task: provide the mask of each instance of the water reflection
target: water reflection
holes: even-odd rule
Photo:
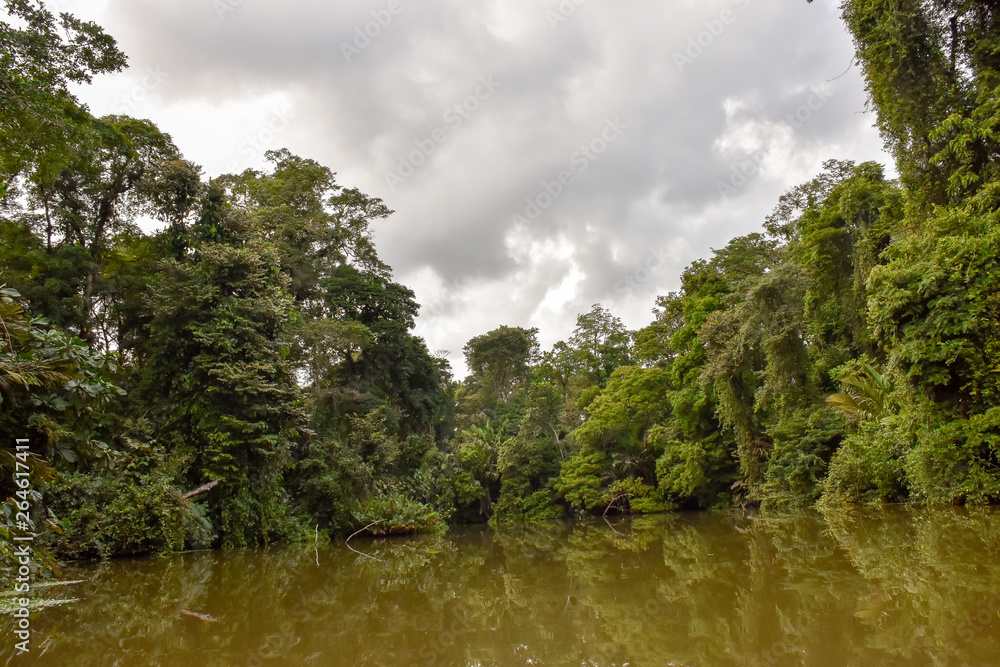
[[[88,581],[71,588],[79,603],[35,612],[32,660],[16,659],[11,664],[92,666],[119,665],[500,665],[844,665],[848,664],[977,665],[1000,663],[1000,515],[993,511],[893,509],[876,513],[744,517],[722,514],[674,514],[495,535],[481,528],[467,529],[448,536],[351,544],[374,557],[363,557],[337,544],[319,552],[319,565],[312,547],[237,553],[201,552],[161,559],[124,561],[76,568],[67,575]],[[12,642],[7,642],[0,655],[8,661]]]

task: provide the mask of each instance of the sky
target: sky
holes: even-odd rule
[[[317,0],[50,0],[49,7],[95,21],[115,37],[131,62],[125,73],[100,77],[77,93],[95,114],[122,113],[154,121],[207,176],[265,166],[264,151],[283,147],[334,169],[339,183],[382,199],[396,213],[372,226],[379,255],[394,268],[395,279],[414,290],[421,307],[416,329],[432,352],[448,356],[458,378],[466,373],[461,349],[469,339],[502,325],[538,328],[543,349],[571,335],[577,316],[600,302],[634,330],[650,323],[656,296],[677,290],[683,268],[737,236],[757,231],[784,191],[817,175],[826,159],[890,162],[867,110],[862,73],[853,61],[853,47],[834,0],[774,0],[338,0],[335,4]]]

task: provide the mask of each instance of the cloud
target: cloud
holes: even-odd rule
[[[417,326],[431,349],[453,349],[453,363],[463,372],[459,351],[468,339],[500,324],[539,327],[545,345],[570,335],[577,313],[600,301],[636,328],[646,323],[656,295],[675,289],[684,266],[737,236],[756,230],[783,191],[815,174],[825,158],[887,161],[864,105],[864,87],[834,3],[790,3],[773,0],[608,3],[591,0],[495,0],[473,4],[459,0],[383,0],[328,3],[317,0],[194,0],[181,4],[148,0],[110,0],[96,19],[117,37],[132,61],[129,73],[81,93],[97,113],[140,82],[145,68],[158,66],[170,74],[134,110],[170,131],[184,152],[211,173],[261,158],[247,151],[247,137],[259,136],[285,105],[292,119],[268,140],[333,167],[342,182],[383,198],[397,214],[375,228],[379,251],[426,306]],[[566,170],[574,178],[528,226],[513,219]],[[581,171],[573,159],[616,118],[628,127]],[[386,176],[411,166],[401,182]],[[721,194],[719,183],[741,185]],[[484,96],[483,80],[498,84]]]

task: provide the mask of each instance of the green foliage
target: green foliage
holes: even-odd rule
[[[499,459],[500,452],[508,446],[508,439],[504,434],[507,424],[505,423],[496,428],[488,419],[483,427],[473,425],[463,433],[459,446],[458,455],[463,470],[471,480],[474,488],[466,488],[463,493],[467,501],[471,495],[479,504],[479,515],[488,519],[491,513],[493,500],[499,491],[498,482],[500,478]]]
[[[608,382],[616,368],[631,364],[631,337],[620,319],[598,304],[594,304],[590,312],[578,316],[576,327],[568,343],[574,355],[578,371],[589,383],[603,387]]]
[[[483,388],[494,401],[506,402],[511,398],[515,390],[526,381],[529,371],[529,365],[538,355],[537,329],[526,329],[502,326],[497,329],[470,340],[463,349],[468,366],[472,374],[472,381]]]
[[[501,497],[490,520],[490,525],[495,528],[510,526],[519,526],[530,525],[554,521],[565,516],[565,509],[556,502],[555,494],[549,488],[542,488],[526,494],[509,492]]]
[[[387,496],[375,496],[358,505],[352,512],[354,524],[359,526],[358,531],[375,536],[404,535],[419,532],[441,532],[445,526],[441,516],[429,507],[400,494],[392,494]]]
[[[283,328],[292,305],[283,291],[273,251],[265,245],[237,247],[216,243],[203,243],[191,262],[166,261],[150,300],[151,336],[142,361],[144,398],[154,409],[154,421],[161,425],[156,436],[171,450],[189,458],[192,464],[185,477],[194,487],[215,479],[221,482],[211,509],[212,521],[225,545],[264,544],[282,532],[284,519],[282,477],[290,462],[290,449],[304,425],[298,394],[287,357]]]
[[[869,420],[859,423],[856,429],[848,434],[830,461],[828,476],[823,480],[821,505],[833,507],[847,503],[899,502],[909,498],[908,481],[904,467],[907,453],[912,449],[914,424],[910,415],[886,415],[879,421]]]
[[[83,342],[54,327],[45,318],[31,318],[18,303],[19,295],[9,288],[0,288],[0,322],[3,326],[0,353],[0,424],[7,433],[18,433],[32,442],[33,460],[45,469],[44,461],[57,455],[68,461],[89,460],[106,452],[107,446],[100,438],[100,424],[95,424],[94,412],[126,393],[108,377],[118,368],[109,356],[92,352]],[[0,444],[0,470],[13,469],[12,442]]]
[[[72,85],[91,82],[93,75],[119,71],[126,66],[126,57],[117,47],[115,41],[98,26],[64,13],[57,18],[42,5],[24,0],[6,1],[7,14],[13,21],[0,21],[0,166],[0,200],[16,194],[15,177],[27,173],[34,182],[51,180],[80,144],[93,138],[88,115],[70,90]]]
[[[9,0],[0,33],[0,260],[4,285],[0,298],[0,429],[27,434],[37,446],[28,461],[37,479],[50,485],[37,514],[53,550],[66,556],[140,554],[211,544],[243,546],[297,538],[307,528],[386,535],[436,528],[449,519],[518,523],[578,514],[757,504],[775,506],[914,500],[938,503],[984,503],[1000,500],[1000,262],[1000,14],[977,0],[846,0],[842,6],[880,127],[901,178],[891,182],[880,165],[830,160],[815,178],[783,194],[760,232],[740,236],[684,269],[678,290],[657,299],[652,323],[634,333],[599,303],[578,316],[572,336],[542,352],[536,330],[506,325],[470,339],[464,349],[470,377],[453,383],[449,365],[413,333],[420,305],[374,250],[371,224],[392,214],[381,200],[340,184],[331,168],[281,149],[265,153],[269,166],[204,181],[202,174],[152,122],[121,116],[93,118],[69,88],[125,66],[125,57],[99,27],[21,0]],[[140,231],[139,216],[151,216],[166,225],[157,235]],[[217,482],[192,502],[180,493]],[[0,448],[0,470],[10,472],[11,452]]]
[[[619,479],[611,484],[604,495],[608,502],[608,508],[613,508],[620,512],[645,514],[663,512],[668,508],[668,504],[664,501],[662,492],[654,486],[647,485],[637,478]]]
[[[333,533],[345,531],[354,524],[350,509],[355,499],[362,496],[371,483],[372,473],[370,465],[366,465],[360,455],[339,439],[321,438],[311,442],[308,456],[296,464],[295,471],[288,481],[298,514],[308,516],[312,522]]]
[[[682,504],[694,503],[698,507],[706,508],[728,504],[730,500],[729,490],[736,479],[732,454],[732,446],[726,446],[724,434],[718,432],[700,440],[678,439],[670,437],[670,432],[665,426],[657,425],[650,431],[649,438],[652,444],[664,452],[656,461],[656,470],[659,487],[667,496]]]
[[[0,348],[0,404],[16,401],[18,397],[34,390],[60,388],[73,380],[82,378],[82,373],[72,354],[59,354],[59,348],[63,348],[69,352],[75,351],[75,342],[54,332],[45,331],[43,320],[28,318],[23,309],[16,301],[20,296],[16,291],[9,288],[0,288],[0,321],[2,325],[3,344]]]
[[[554,486],[559,495],[567,501],[572,509],[577,512],[589,512],[601,507],[606,495],[602,489],[610,464],[609,457],[603,452],[594,452],[587,454],[581,452],[562,464],[559,479]]]
[[[1000,395],[997,389],[1000,373],[995,355],[997,347],[995,322],[998,314],[997,282],[1000,278],[995,260],[1000,236],[993,213],[980,212],[993,209],[992,188],[974,198],[964,209],[947,209],[928,219],[920,233],[907,234],[887,251],[890,262],[872,274],[871,283],[870,315],[875,335],[888,352],[891,364],[899,367],[916,387],[965,411],[976,410],[993,404]]]
[[[183,549],[186,545],[191,548],[205,548],[214,542],[210,523],[203,517],[203,510],[184,498],[173,480],[184,461],[165,458],[162,449],[155,444],[126,439],[122,450],[115,453],[112,466],[95,475],[72,473],[63,475],[45,491],[46,506],[58,519],[61,535],[52,548],[59,556],[77,558],[164,553]]]
[[[844,391],[827,396],[826,402],[831,408],[843,414],[849,423],[880,419],[887,409],[890,393],[890,387],[886,378],[865,362],[859,370],[842,375],[840,381]]]
[[[815,409],[796,413],[785,418],[770,429],[768,435],[773,443],[767,464],[767,468],[761,488],[761,498],[765,506],[799,507],[813,504],[818,499],[831,457],[838,448],[843,438],[843,425],[830,410]]]
[[[1000,407],[993,407],[982,413],[973,415],[966,419],[953,419],[949,414],[939,415],[930,407],[931,418],[917,430],[917,446],[908,453],[905,466],[906,475],[914,497],[932,503],[960,503],[981,504],[998,502],[1000,496]]]
[[[670,410],[665,395],[669,380],[668,372],[658,368],[648,369],[633,367],[622,367],[614,372],[607,386],[588,407],[589,418],[575,433],[576,441],[586,448],[603,451],[613,450],[618,447],[633,454],[638,454],[637,449],[643,449],[645,431]]]
[[[949,62],[948,46],[952,41],[933,6],[947,3],[910,0],[899,2],[884,0],[851,0],[842,4],[843,17],[855,40],[858,58],[863,69],[871,102],[878,111],[878,124],[887,146],[896,159],[905,182],[911,187],[927,188],[932,193],[932,200],[939,198],[942,185],[930,164],[930,159],[940,149],[929,141],[932,130],[945,116],[949,107],[957,102],[959,69]]]

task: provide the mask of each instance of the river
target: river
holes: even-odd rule
[[[43,589],[46,597],[78,600],[38,610],[32,614],[32,655],[10,663],[86,667],[93,666],[414,665],[481,666],[538,665],[645,666],[690,665],[1000,665],[1000,512],[993,510],[887,508],[879,511],[742,516],[738,513],[685,513],[591,521],[497,534],[484,527],[462,527],[447,535],[375,541],[359,539],[318,548],[308,545],[241,552],[205,552],[73,566],[64,575],[81,583]]]

